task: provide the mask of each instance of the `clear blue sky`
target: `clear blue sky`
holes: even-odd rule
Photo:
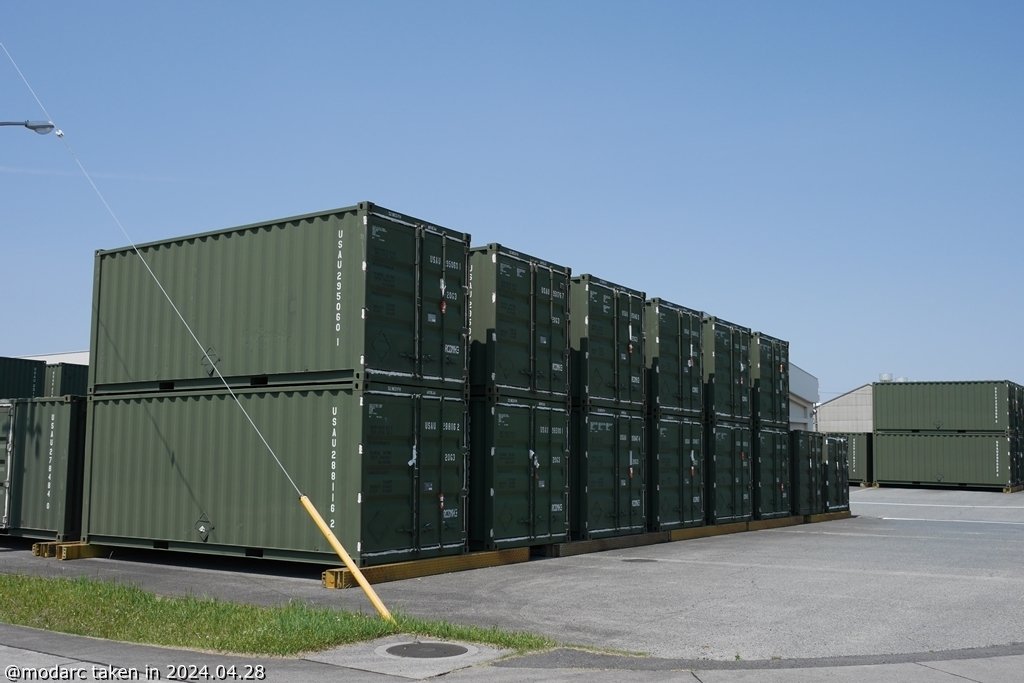
[[[0,36],[135,240],[144,241],[371,201],[472,234],[477,245],[494,241],[789,340],[793,362],[819,377],[824,400],[889,372],[918,380],[1024,378],[1021,263],[1024,258],[1024,3],[1013,2],[807,2],[202,2],[5,3]],[[81,350],[88,346],[94,250],[126,243],[56,137],[0,128],[0,257],[3,293],[0,356]],[[43,117],[4,55],[0,54],[0,120]]]

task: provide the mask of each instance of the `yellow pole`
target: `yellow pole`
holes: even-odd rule
[[[316,509],[307,496],[303,495],[299,499],[303,506],[346,567],[353,575],[367,597],[384,620],[394,623],[394,619],[367,580]]]

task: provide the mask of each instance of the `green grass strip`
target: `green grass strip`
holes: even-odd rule
[[[194,597],[161,597],[131,585],[80,578],[70,579],[1,574],[0,579],[0,622],[119,641],[240,654],[288,656],[401,633],[437,638],[475,642],[522,652],[553,647],[554,641],[541,636],[420,619],[397,614],[393,625],[374,615],[351,613],[294,602],[283,607],[262,607]]]

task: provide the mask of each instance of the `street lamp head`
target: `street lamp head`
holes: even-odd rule
[[[27,128],[41,135],[48,134],[54,130],[55,126],[51,121],[28,121],[23,125]]]
[[[44,135],[52,132],[55,128],[55,124],[50,121],[0,121],[0,126],[22,126],[39,134]]]

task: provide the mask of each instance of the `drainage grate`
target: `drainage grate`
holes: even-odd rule
[[[385,650],[388,654],[399,657],[428,659],[453,657],[465,654],[469,651],[466,647],[454,644],[435,642],[413,642],[397,644],[389,647]]]

